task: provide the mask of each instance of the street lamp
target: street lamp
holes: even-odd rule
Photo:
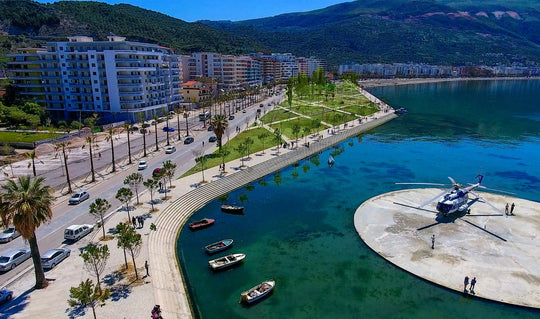
[[[169,115],[167,112],[166,117],[166,124],[167,128],[166,133],[167,144],[165,145],[169,146],[170,145],[169,138],[169,130],[170,132],[169,123]]]
[[[186,123],[186,136],[189,136],[189,131],[188,122],[189,112],[184,112],[184,115],[183,115],[185,119]]]
[[[177,115],[177,126],[178,134],[178,138],[179,142],[181,140],[180,125],[180,112],[179,105],[177,105],[176,113]]]

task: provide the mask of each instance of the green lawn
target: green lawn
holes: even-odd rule
[[[225,157],[225,163],[240,158],[240,153],[235,150],[241,142],[242,144],[248,136],[253,140],[253,144],[250,145],[250,154],[254,154],[263,150],[263,146],[262,141],[257,137],[263,132],[269,132],[270,136],[265,139],[264,145],[264,149],[275,146],[276,142],[273,134],[272,134],[267,130],[263,128],[256,128],[244,131],[225,144],[223,147],[231,152]],[[205,163],[205,168],[208,168],[218,166],[222,163],[222,158],[216,155],[217,151],[207,155],[207,159]],[[184,174],[181,177],[187,176],[201,171],[201,165],[197,164]],[[245,161],[247,165],[250,161]]]
[[[323,107],[315,105],[304,103],[300,103],[302,104],[297,105],[292,108],[293,111],[306,115],[311,115],[315,114],[320,113],[323,111]]]
[[[340,109],[347,112],[353,113],[359,116],[367,116],[376,113],[379,109],[375,107],[371,107],[356,105],[352,105]]]
[[[278,121],[289,119],[293,117],[296,117],[297,115],[287,110],[279,109],[274,109],[263,116],[260,120],[265,124],[266,124]]]
[[[341,124],[357,119],[357,117],[353,115],[343,113],[334,111],[329,111],[331,112],[325,112],[325,113],[314,116],[314,118],[321,120],[321,122],[325,122],[332,125],[337,125]]]
[[[295,134],[293,134],[292,128],[296,122],[300,125],[300,130],[298,134],[299,139],[303,134],[304,127],[309,127],[313,132],[312,125],[312,119],[302,117],[297,119],[285,122],[274,124],[270,126],[273,130],[277,129],[281,130],[283,135],[284,135],[291,140],[295,140],[296,138]],[[323,125],[318,129],[320,130],[321,128],[325,129],[327,128]]]
[[[26,132],[14,132],[0,131],[0,142],[22,142],[29,143],[55,137],[62,135],[62,134],[51,133],[47,132],[40,133]]]

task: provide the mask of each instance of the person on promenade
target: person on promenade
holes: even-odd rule
[[[435,238],[435,234],[433,234],[431,239],[432,243],[431,249],[434,249]]]
[[[136,224],[137,220],[135,216],[133,216],[132,219],[132,224],[134,228],[136,228]]]
[[[150,276],[149,273],[149,266],[147,260],[145,260],[145,265],[146,275],[147,277]]]
[[[467,292],[467,288],[469,284],[469,277],[467,276],[465,276],[464,283],[464,290],[465,294]]]
[[[477,281],[476,282],[476,277],[472,277],[474,278],[471,280],[470,288],[470,292],[474,294],[474,291],[475,285]]]
[[[515,204],[513,203],[511,204],[510,215],[515,215],[513,213],[515,206]]]
[[[510,204],[506,203],[505,210],[505,215],[509,215],[509,205]]]

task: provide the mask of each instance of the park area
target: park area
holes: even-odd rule
[[[335,85],[335,91],[332,95],[319,93],[315,90],[311,90],[311,94],[300,96],[294,94],[290,105],[287,99],[260,118],[255,124],[228,141],[223,136],[224,144],[222,153],[217,150],[211,154],[204,155],[201,163],[200,157],[196,165],[182,176],[186,176],[198,172],[203,168],[213,167],[238,158],[248,158],[250,154],[256,153],[277,145],[278,140],[283,143],[282,137],[294,141],[323,130],[332,129],[346,123],[357,120],[375,113],[379,110],[377,106],[360,93],[357,86],[353,83],[345,81]]]

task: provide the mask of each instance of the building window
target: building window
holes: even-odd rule
[[[99,88],[95,88],[95,92],[99,92]]]

